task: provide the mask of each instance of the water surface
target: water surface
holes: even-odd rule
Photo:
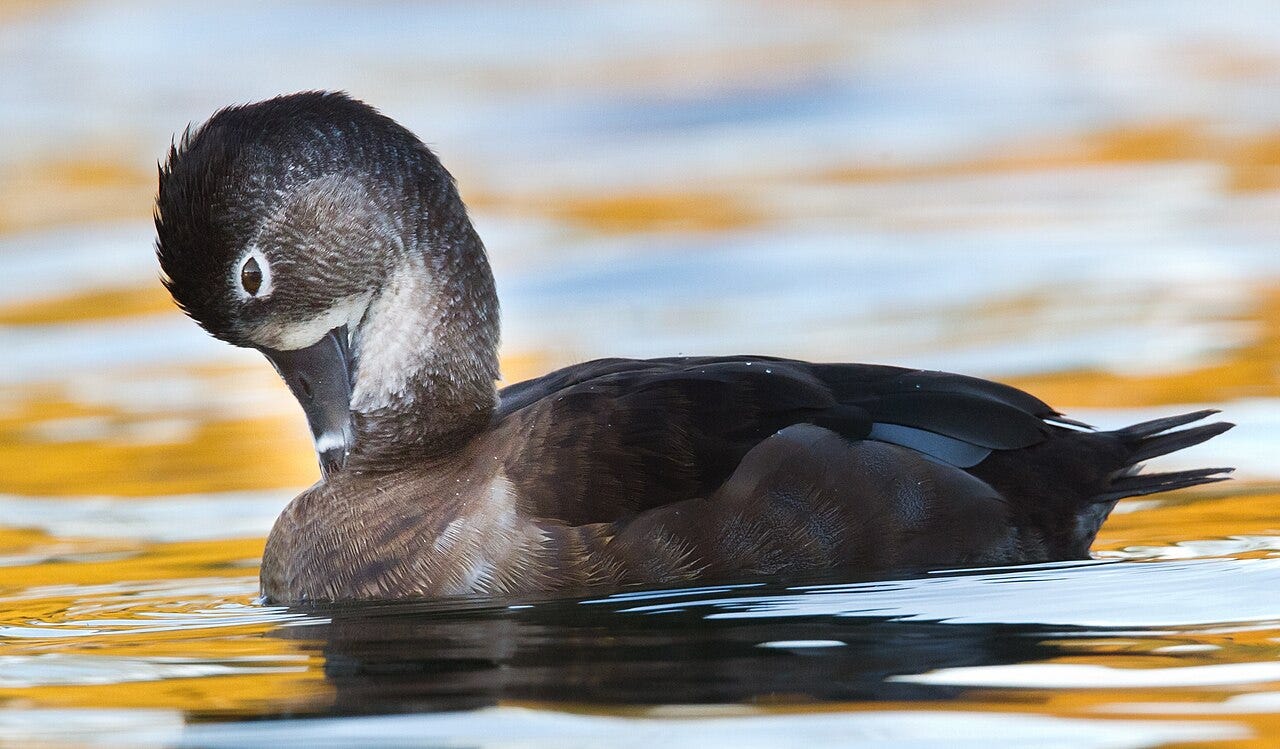
[[[1280,32],[1270,3],[1116,2],[883,2],[856,4],[630,3],[297,5],[67,2],[44,6],[0,2],[0,329],[0,744],[86,745],[795,746],[1272,746],[1280,741],[1280,468],[1280,97]],[[1087,562],[998,570],[940,571],[892,581],[829,575],[572,599],[467,600],[300,612],[256,605],[258,558],[274,515],[317,475],[301,414],[260,357],[213,342],[174,310],[156,281],[149,218],[155,163],[176,130],[223,105],[308,88],[347,88],[416,130],[454,171],[492,255],[505,310],[503,373],[512,382],[588,357],[750,352],[955,369],[1025,386],[1074,416],[1109,428],[1177,410],[1216,406],[1240,427],[1161,466],[1239,465],[1238,481],[1120,504]]]

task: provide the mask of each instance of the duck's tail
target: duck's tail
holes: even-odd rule
[[[1111,502],[1128,497],[1140,496],[1227,480],[1234,467],[1205,468],[1173,472],[1143,474],[1138,472],[1141,462],[1199,444],[1227,431],[1236,425],[1228,422],[1216,422],[1179,430],[1175,428],[1201,420],[1219,412],[1211,408],[1135,424],[1111,433],[1129,450],[1128,464],[1115,474],[1104,491],[1092,498],[1091,502],[1102,503]]]

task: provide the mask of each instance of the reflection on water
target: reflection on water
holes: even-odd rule
[[[998,726],[1032,745],[1050,746],[1076,735],[1074,746],[1144,746],[1163,741],[1243,737],[1247,730],[1233,723],[1115,719],[1115,714],[1153,714],[1214,716],[1269,715],[1280,705],[1257,686],[1280,681],[1274,643],[1280,630],[1272,601],[1241,596],[1239,590],[1273,590],[1280,582],[1278,559],[1226,559],[1167,563],[1077,563],[933,574],[897,581],[834,582],[838,577],[619,594],[596,598],[520,602],[485,600],[347,607],[304,613],[226,603],[197,611],[155,611],[160,600],[217,593],[213,580],[199,593],[180,584],[135,592],[151,599],[132,611],[109,602],[116,591],[81,589],[102,601],[63,620],[9,628],[0,635],[42,643],[34,655],[0,656],[0,693],[51,694],[96,708],[134,704],[93,700],[111,684],[206,682],[221,694],[182,704],[189,727],[144,713],[132,724],[118,712],[118,742],[227,746],[282,740],[335,746],[373,730],[389,745],[434,736],[444,743],[520,741],[549,747],[568,736],[585,742],[616,738],[619,729],[649,737],[673,730],[679,744],[725,740],[748,726],[767,747],[797,729],[814,740],[839,729],[887,742],[942,740],[961,726],[976,738],[999,739]],[[24,734],[83,739],[101,723],[66,724],[42,734],[12,715],[3,724]],[[299,718],[419,712],[417,719],[351,719],[344,729]],[[293,718],[277,727],[225,721],[264,711]],[[212,642],[239,644],[215,656],[190,656]],[[962,718],[954,712],[998,713],[998,723]],[[275,694],[253,692],[254,679],[269,679]],[[165,647],[154,647],[162,632],[177,638]],[[164,703],[158,688],[147,707]]]
[[[348,710],[444,709],[516,702],[623,705],[861,701],[940,700],[965,696],[952,685],[1022,686],[1006,663],[1043,671],[1038,687],[1168,687],[1233,685],[1280,679],[1280,661],[1224,663],[1265,654],[1238,648],[1214,656],[1218,665],[1177,668],[1195,657],[1157,652],[1171,645],[1167,627],[1183,630],[1176,643],[1184,645],[1192,629],[1213,624],[1214,633],[1272,627],[1273,603],[1250,604],[1233,596],[1214,596],[1228,578],[1238,587],[1266,590],[1280,583],[1280,560],[1243,560],[1175,565],[1107,564],[1090,568],[1069,565],[860,583],[746,584],[697,589],[620,594],[601,599],[498,606],[440,604],[329,612],[328,621],[287,628],[285,635],[322,642],[328,681],[338,692],[337,704]],[[1115,638],[1122,631],[1130,656],[1153,653],[1134,679],[1056,680],[1043,662],[1061,659],[1075,651],[1071,638]],[[1211,620],[1203,604],[1206,596],[1217,597],[1222,606]],[[1205,668],[1221,670],[1216,679],[1189,674]],[[1199,603],[1169,600],[1172,589]],[[985,674],[984,681],[966,681],[959,673]],[[1052,596],[1055,606],[1031,605]]]
[[[0,1],[0,309],[0,744],[259,745],[800,746],[815,744],[1130,747],[1210,742],[1259,747],[1280,744],[1280,553],[1280,98],[1280,40],[1268,0],[1242,0],[1214,10],[1189,2],[992,3],[897,0],[869,3],[442,3],[369,6],[70,2],[48,6]],[[1236,483],[1122,503],[1099,537],[1095,562],[865,580],[839,575],[571,600],[474,600],[301,612],[255,605],[257,565],[274,514],[317,474],[303,419],[259,356],[211,341],[176,313],[157,282],[148,223],[155,162],[176,130],[225,104],[308,88],[347,88],[418,131],[455,171],[493,257],[505,309],[503,371],[509,382],[596,355],[762,352],[818,359],[882,361],[966,371],[1021,384],[1075,415],[1108,428],[1194,407],[1220,407],[1241,427],[1164,466],[1239,465]]]

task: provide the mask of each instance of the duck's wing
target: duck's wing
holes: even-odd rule
[[[854,568],[866,571],[962,565],[988,565],[1043,558],[1043,546],[1014,525],[1009,506],[993,487],[960,469],[927,458],[910,449],[869,439],[849,441],[824,428],[796,423],[753,446],[729,479],[711,496],[668,505],[610,525],[609,541],[596,551],[617,561],[606,570],[616,570],[619,584],[679,584],[699,578],[752,574],[798,573],[813,569]]]
[[[961,469],[977,465],[995,451],[1023,449],[1046,440],[1056,428],[1049,422],[1062,418],[1042,401],[1009,386],[960,375],[862,364],[815,364],[774,358],[746,357],[642,360],[609,359],[581,364],[502,390],[496,426],[510,449],[503,464],[526,512],[573,525],[617,520],[641,511],[713,494],[730,476],[752,448],[771,435],[793,424],[816,424],[848,439],[870,439],[900,445]]]

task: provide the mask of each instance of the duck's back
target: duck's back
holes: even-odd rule
[[[965,547],[969,552],[1004,543],[1005,531],[1017,533],[1021,549],[1004,548],[991,561],[1029,561],[1083,556],[1106,515],[1118,498],[1219,480],[1220,469],[1131,476],[1137,462],[1201,442],[1231,427],[1215,423],[1168,434],[1165,430],[1205,417],[1199,412],[1110,432],[1095,432],[1065,418],[1037,398],[1009,386],[956,374],[860,364],[815,364],[774,358],[744,357],[641,360],[607,359],[577,365],[502,390],[495,428],[512,447],[504,466],[524,513],[572,526],[603,523],[629,527],[659,518],[670,533],[676,517],[707,516],[722,524],[735,518],[768,516],[781,503],[839,500],[835,530],[848,534],[859,528],[887,544],[907,532],[938,552],[911,561],[941,564],[962,562],[942,549]],[[959,518],[981,521],[989,533],[976,533],[972,522],[956,525]]]

